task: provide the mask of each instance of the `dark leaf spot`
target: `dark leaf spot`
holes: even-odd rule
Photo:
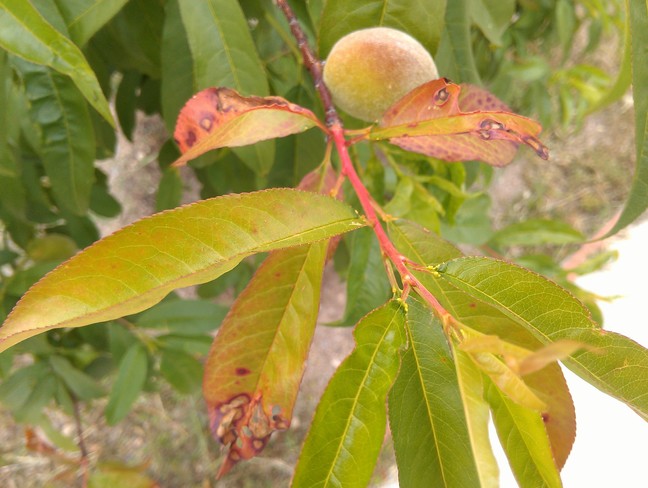
[[[248,368],[240,367],[238,368],[236,368],[235,373],[239,376],[244,376],[250,374],[251,372]]]

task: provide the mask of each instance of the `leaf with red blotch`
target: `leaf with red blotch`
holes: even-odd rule
[[[237,462],[257,456],[266,445],[273,431],[288,428],[314,330],[318,313],[321,282],[327,247],[327,240],[271,253],[257,271],[249,284],[239,296],[222,324],[214,341],[205,368],[203,392],[207,404],[212,434],[229,449],[227,455],[218,473],[218,477],[224,476]]]
[[[273,138],[299,133],[316,126],[326,131],[325,127],[312,112],[281,97],[243,97],[234,90],[223,87],[212,87],[201,91],[192,97],[181,110],[176,123],[174,138],[183,154],[173,165],[180,166],[208,151],[217,148],[242,146]]]
[[[326,257],[331,255],[339,240],[333,238],[307,245],[271,252],[237,300],[221,326],[212,346],[205,368],[203,391],[208,407],[212,432],[219,441],[228,447],[228,452],[217,477],[224,476],[237,462],[257,456],[267,443],[273,431],[288,428],[317,319],[322,275]],[[327,194],[336,186],[337,175],[329,163],[304,176],[299,189]]]
[[[512,113],[506,105],[486,90],[472,85],[458,85],[442,78],[424,84],[414,89],[389,108],[378,126],[370,132],[369,137],[374,140],[385,139],[407,150],[450,161],[481,160],[494,166],[503,166],[511,162],[520,143],[528,145],[543,159],[548,159],[548,149],[536,138],[541,131],[541,125],[528,118]]]

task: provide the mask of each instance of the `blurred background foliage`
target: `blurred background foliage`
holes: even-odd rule
[[[180,205],[188,177],[169,165],[179,154],[171,136],[180,107],[197,91],[210,86],[231,86],[245,95],[279,95],[322,114],[321,106],[287,25],[278,9],[266,0],[4,0],[0,4],[0,319],[4,318],[30,285],[64,260],[101,237],[98,224],[118,217],[123,209],[110,190],[107,175],[94,162],[114,156],[117,142],[116,124],[126,138],[132,140],[139,114],[160,114],[168,133],[151,165],[158,164],[161,175],[155,198],[157,211]],[[540,120],[545,127],[560,131],[580,126],[585,116],[624,96],[630,83],[630,55],[620,53],[628,28],[623,0],[469,0],[413,2],[410,9],[393,9],[381,18],[377,1],[308,0],[291,2],[303,26],[322,59],[340,36],[360,28],[383,24],[407,31],[422,42],[434,56],[441,74],[457,82],[482,83],[517,111]],[[106,423],[113,425],[123,420],[140,394],[168,384],[182,394],[196,394],[200,388],[202,365],[214,332],[226,312],[222,294],[230,300],[243,288],[259,261],[248,260],[220,280],[199,287],[189,299],[173,294],[147,312],[106,324],[39,335],[0,355],[0,400],[18,422],[43,428],[51,442],[64,449],[74,449],[73,434],[57,432],[44,408],[54,406],[72,417],[78,416],[79,406],[104,398]],[[519,261],[571,288],[599,318],[594,297],[572,286],[559,262],[586,238],[566,222],[541,218],[517,221],[495,230],[489,212],[492,168],[478,162],[450,164],[377,143],[351,147],[361,175],[374,197],[389,213],[417,221],[458,244]],[[201,198],[274,186],[294,186],[325,158],[325,141],[317,130],[247,147],[209,153],[190,164]],[[344,238],[335,259],[336,270],[347,280],[347,309],[337,325],[350,325],[389,295],[378,249],[370,233],[357,232]],[[609,55],[609,39],[618,40],[622,68],[615,74],[600,60]],[[570,271],[584,274],[603,265],[611,256],[603,254]],[[349,127],[359,127],[358,121],[344,117]]]

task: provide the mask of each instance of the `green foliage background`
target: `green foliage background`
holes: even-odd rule
[[[113,218],[121,211],[95,161],[115,155],[115,125],[132,139],[137,111],[161,115],[170,134],[181,106],[197,91],[212,86],[230,86],[244,95],[279,95],[321,114],[322,109],[283,16],[271,2],[260,0],[0,0],[0,320],[4,318],[28,288],[55,266],[98,239],[97,218]],[[545,0],[431,0],[426,2],[313,0],[292,2],[301,23],[323,59],[338,38],[360,28],[381,25],[402,29],[420,40],[434,56],[441,74],[458,82],[483,83],[517,111],[540,119],[547,126],[578,124],[584,116],[620,98],[633,82],[635,103],[637,169],[631,194],[614,232],[631,223],[648,206],[648,64],[644,53],[648,42],[648,15],[644,2]],[[225,286],[209,284],[199,287],[199,300],[186,301],[173,294],[157,306],[134,316],[75,330],[57,330],[35,337],[0,355],[0,399],[21,423],[47,425],[44,407],[54,404],[72,417],[76,403],[109,396],[105,414],[109,425],[122,421],[141,392],[154,389],[164,380],[183,394],[195,393],[200,387],[201,362],[227,309],[211,301]],[[526,221],[493,233],[486,210],[491,169],[479,163],[449,164],[386,147],[381,161],[373,151],[357,147],[354,156],[374,197],[390,214],[414,220],[454,242],[488,246],[503,253],[510,247],[583,242],[584,236],[562,222]],[[203,198],[270,187],[295,185],[324,158],[325,142],[319,133],[311,131],[287,138],[204,155],[191,165],[200,183]],[[344,239],[335,263],[348,282],[347,308],[340,325],[351,325],[389,297],[379,250],[370,233],[363,230]],[[157,159],[163,174],[157,195],[159,211],[179,205],[184,184],[177,169],[168,166],[179,154],[170,136]],[[584,61],[612,30],[625,38],[622,68],[616,78]],[[221,282],[240,290],[257,262],[245,261]],[[13,358],[27,353],[30,364],[17,367]],[[586,47],[575,53],[576,39]],[[595,302],[582,295],[595,312]],[[349,128],[359,124],[347,116]],[[565,275],[553,277],[566,284]]]

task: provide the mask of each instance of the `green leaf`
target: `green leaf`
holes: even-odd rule
[[[54,233],[50,233],[32,240],[27,246],[26,251],[29,258],[37,262],[56,261],[61,261],[74,255],[77,250],[75,243],[67,236]]]
[[[193,60],[193,76],[198,90],[215,86],[220,87],[231,87],[243,95],[265,96],[269,94],[267,77],[250,33],[248,24],[237,1],[233,0],[207,0],[200,2],[193,0],[178,0],[181,14]],[[235,150],[246,164],[258,174],[263,175],[269,171],[274,160],[274,142],[268,141],[250,148]]]
[[[376,237],[371,229],[362,229],[349,235],[349,243],[351,259],[347,275],[347,300],[344,314],[340,322],[331,325],[352,326],[370,310],[375,308],[386,301],[390,297],[391,289],[385,271],[385,267],[382,254]]]
[[[516,4],[515,0],[499,0],[494,2],[486,0],[469,0],[469,9],[471,16],[472,22],[477,25],[487,39],[495,46],[503,46],[502,36],[510,24],[512,23],[516,8]]]
[[[160,79],[160,49],[164,19],[164,0],[129,0],[113,19],[97,32],[90,42],[88,47],[97,50],[105,61],[115,69],[122,72],[130,70],[137,71],[153,79]]]
[[[138,327],[145,328],[166,329],[186,335],[198,335],[212,332],[218,327],[228,311],[228,307],[203,300],[174,300],[163,302],[144,312],[134,321]]]
[[[133,466],[121,465],[117,463],[108,463],[104,462],[98,464],[92,471],[88,480],[87,488],[113,488],[118,487],[141,488],[156,488],[160,485],[145,473],[145,466]]]
[[[469,8],[469,0],[454,0],[448,3],[445,13],[445,27],[442,34],[438,52],[435,58],[436,63],[440,73],[457,81],[471,83],[478,85],[481,83],[473,54],[470,29]]]
[[[161,93],[162,113],[167,130],[172,133],[174,129],[178,114],[183,106],[192,95],[199,90],[195,75],[193,62],[185,28],[180,13],[178,0],[168,0],[165,5],[165,16],[161,46]]]
[[[61,380],[78,399],[85,401],[95,398],[103,397],[105,393],[103,390],[94,380],[94,379],[75,367],[65,358],[61,356],[53,355],[49,357],[49,362],[57,376],[59,376]]]
[[[410,219],[431,230],[438,230],[439,226],[439,219],[438,215],[444,212],[443,208],[439,201],[426,190],[422,185],[418,184],[410,177],[404,177],[399,180],[393,199],[385,206],[385,211],[395,216]]]
[[[400,372],[389,395],[389,417],[399,471],[399,482],[401,487],[479,487],[479,478],[472,450],[457,377],[451,353],[440,322],[424,303],[411,299],[408,303],[406,327],[410,347],[402,355]]]
[[[120,363],[117,377],[111,391],[108,403],[105,410],[105,416],[109,425],[114,425],[119,422],[127,415],[142,389],[147,376],[148,366],[148,359],[147,352],[141,343],[134,343],[127,351]]]
[[[58,386],[55,378],[49,375],[40,378],[34,387],[24,404],[20,409],[13,412],[17,422],[35,424],[43,414],[43,408],[49,404],[54,397]]]
[[[499,469],[492,448],[489,436],[490,409],[484,398],[484,382],[482,374],[467,354],[456,348],[453,343],[452,353],[454,357],[458,383],[460,391],[470,439],[470,444],[477,468],[479,479],[479,485],[483,488],[499,488]]]
[[[623,55],[617,77],[614,83],[604,95],[587,109],[588,114],[598,111],[621,98],[628,90],[632,82],[632,72],[633,54],[631,28],[631,21],[628,3],[626,1],[624,29]]]
[[[31,119],[39,125],[41,135],[40,154],[57,203],[62,208],[77,215],[84,215],[89,207],[91,191],[94,178],[95,143],[93,126],[85,103],[79,92],[69,79],[47,68],[22,61],[15,61],[25,80],[27,95],[31,101],[30,110]]]
[[[626,0],[626,14],[630,20],[630,32],[632,48],[632,80],[635,115],[636,167],[631,190],[623,210],[613,229],[608,232],[607,236],[613,235],[637,219],[648,207],[648,54],[645,49],[648,44],[648,4],[644,1],[636,1]]]
[[[29,398],[40,379],[51,374],[51,372],[47,366],[41,362],[38,362],[22,368],[13,373],[0,384],[0,401],[8,408],[12,411],[18,411],[24,407]]]
[[[317,319],[322,276],[328,241],[272,252],[261,265],[244,291],[240,294],[223,323],[214,341],[205,368],[203,392],[208,407],[212,432],[223,443],[229,446],[229,453],[219,472],[219,476],[224,475],[237,461],[257,455],[263,448],[274,430],[286,429],[291,421],[292,413]],[[242,415],[240,422],[235,422],[227,414],[235,404]]]
[[[496,308],[512,320],[520,324],[542,343],[547,344],[562,339],[574,340],[591,346],[595,350],[578,352],[563,362],[568,368],[599,389],[627,404],[643,417],[648,419],[648,377],[644,374],[648,366],[648,350],[625,336],[600,329],[591,319],[588,310],[568,292],[546,278],[514,265],[488,258],[473,257],[456,259],[442,264],[436,268],[442,278],[461,290]]]
[[[191,355],[181,351],[165,348],[161,355],[160,372],[165,379],[179,392],[185,394],[191,394],[200,390],[203,374],[203,367],[201,363]]]
[[[488,242],[492,245],[505,246],[528,246],[548,244],[557,244],[555,245],[584,242],[585,238],[581,233],[565,222],[553,220],[537,219],[533,219],[511,224],[495,233]]]
[[[58,7],[66,22],[69,33],[71,38],[77,45],[82,46],[105,24],[115,15],[118,13],[128,0],[55,0]]]
[[[158,187],[158,190],[156,196],[156,204],[155,202],[156,211],[160,211],[174,208],[180,205],[183,193],[184,185],[181,177],[177,168],[164,168]]]
[[[114,126],[114,122],[108,104],[95,75],[78,47],[58,31],[42,17],[32,4],[23,0],[1,0],[0,5],[0,46],[6,50],[20,57],[37,64],[48,66],[61,73],[70,76],[89,103],[109,122]]]
[[[319,56],[325,59],[335,42],[345,35],[360,29],[380,26],[393,28],[406,32],[421,42],[432,55],[436,52],[441,36],[444,20],[444,14],[446,7],[446,0],[432,0],[424,2],[410,2],[399,0],[327,0],[320,21]]]
[[[493,419],[497,432],[514,474],[521,487],[562,487],[558,470],[553,460],[552,454],[545,428],[540,414],[517,404],[501,393],[493,384],[489,384],[486,391],[487,400],[491,406]]]
[[[369,481],[383,441],[386,423],[386,397],[398,373],[399,365],[399,350],[405,343],[405,318],[404,307],[401,302],[393,300],[373,311],[359,322],[355,330],[356,348],[340,366],[329,383],[318,406],[298,462],[292,482],[295,487],[312,486],[366,487]]]
[[[363,225],[349,206],[330,197],[289,189],[274,189],[248,194],[223,196],[195,203],[143,219],[99,241],[73,257],[35,285],[10,314],[0,332],[0,350],[50,329],[64,327],[76,327],[112,319],[142,311],[157,303],[172,290],[212,280],[234,267],[245,257],[256,253],[313,242],[359,228]]]
[[[142,73],[129,70],[124,73],[118,87],[115,97],[115,107],[120,127],[127,138],[132,141],[136,121],[137,97],[142,81]]]
[[[424,285],[459,322],[482,333],[500,337],[520,347],[530,350],[538,350],[543,344],[521,325],[505,316],[502,312],[458,289],[439,276],[430,273],[416,272],[416,276]],[[536,373],[525,376],[524,380],[547,406],[545,412],[545,423],[557,465],[563,466],[574,442],[576,426],[573,403],[560,368],[557,364],[553,364]],[[453,246],[436,235],[412,223],[404,222],[389,223],[388,230],[393,242],[404,255],[418,263],[434,264],[461,256],[461,252]],[[475,406],[476,412],[470,414],[469,409],[475,402],[474,395],[480,398],[481,382],[479,378],[475,379],[473,374],[477,367],[469,358],[464,358],[470,361],[470,365],[457,362],[458,374],[473,444],[473,450],[477,452],[476,443],[484,444],[488,441],[483,436],[483,406]],[[472,375],[468,381],[477,382],[480,385],[462,385],[462,378],[467,375]],[[480,391],[472,392],[473,399],[468,401],[470,394],[463,391],[474,387]],[[493,472],[487,467],[490,462],[488,458],[481,462],[487,466],[479,471]],[[479,465],[480,457],[485,451],[479,447],[479,453],[474,453]],[[479,477],[484,484],[483,474]],[[472,414],[478,418],[472,420]],[[472,423],[479,424],[473,427]]]
[[[1,109],[0,114],[0,189],[0,206],[13,217],[24,220],[26,209],[26,195],[20,176],[20,167],[13,151],[10,147],[10,141],[18,135],[11,134],[19,125],[14,123],[20,115],[16,111],[16,105],[12,102],[15,98],[11,67],[7,53],[0,50],[0,105]]]

